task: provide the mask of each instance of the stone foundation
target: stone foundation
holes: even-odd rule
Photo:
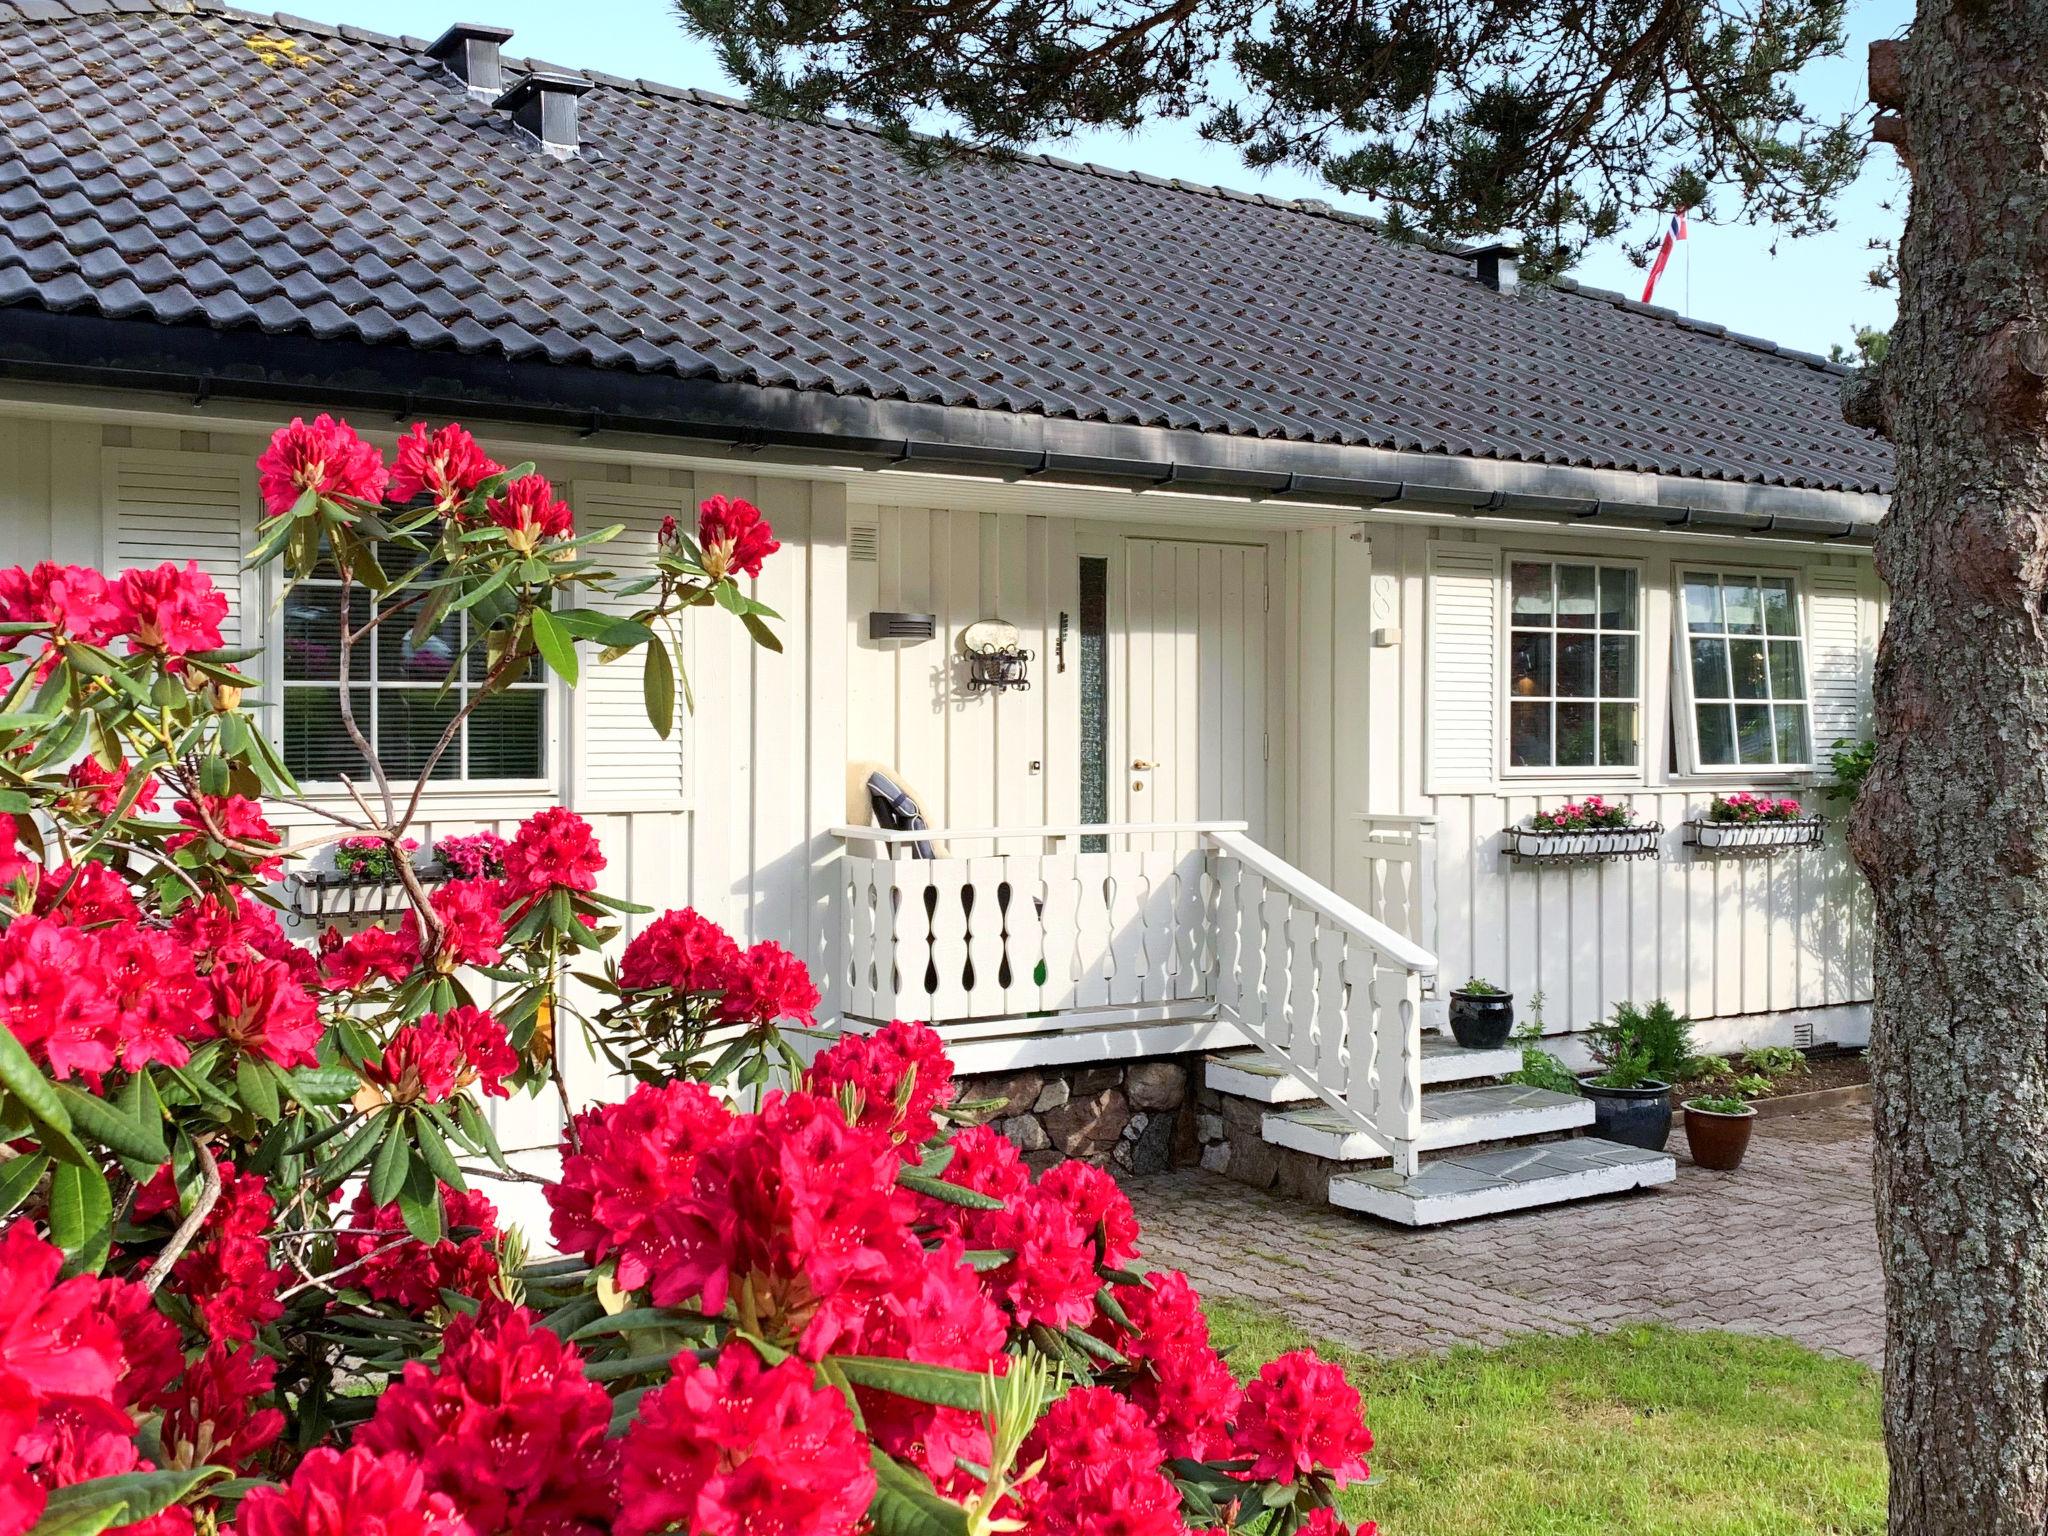
[[[1330,1178],[1345,1166],[1305,1152],[1276,1146],[1262,1139],[1261,1121],[1273,1106],[1218,1092],[1198,1082],[1192,1092],[1198,1161],[1203,1168],[1258,1189],[1270,1189],[1288,1197],[1326,1205]]]
[[[1122,1173],[1142,1175],[1196,1162],[1200,1156],[1193,1093],[1201,1061],[1197,1055],[1105,1064],[1076,1064],[965,1076],[957,1080],[957,1102],[991,1101],[973,1117],[993,1125],[1020,1149],[1035,1172],[1065,1159],[1077,1159]]]

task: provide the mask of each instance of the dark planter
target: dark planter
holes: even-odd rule
[[[1590,1074],[1579,1079],[1581,1092],[1593,1102],[1595,1114],[1593,1133],[1597,1137],[1653,1151],[1662,1150],[1668,1137],[1672,1116],[1671,1085],[1654,1079],[1634,1088],[1597,1087],[1589,1081]]]
[[[1513,995],[1506,992],[1474,995],[1454,989],[1450,994],[1449,1021],[1453,1035],[1459,1045],[1469,1049],[1492,1050],[1504,1046],[1510,1038],[1514,1023]]]
[[[1688,1102],[1684,1107],[1684,1122],[1689,1149],[1696,1166],[1717,1171],[1732,1171],[1740,1166],[1751,1138],[1757,1112],[1754,1106],[1737,1115],[1701,1109]]]

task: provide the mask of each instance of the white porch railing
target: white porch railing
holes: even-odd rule
[[[1248,839],[1244,823],[1214,822],[893,832],[848,826],[835,832],[851,846],[843,862],[844,1012],[854,1022],[913,1017],[943,1027],[1028,1019],[1034,1028],[1117,1009],[1127,1018],[1221,1017],[1287,1068],[1354,1127],[1379,1141],[1406,1172],[1414,1170],[1420,1127],[1420,993],[1436,962],[1424,947]],[[905,845],[945,844],[941,858],[917,858]],[[1083,838],[1109,843],[1108,851],[1079,851]]]
[[[1361,904],[1369,914],[1429,952],[1436,952],[1436,819],[1431,816],[1409,816],[1366,813],[1357,816],[1363,861]]]

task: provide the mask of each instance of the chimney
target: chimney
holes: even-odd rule
[[[575,155],[578,146],[578,98],[592,88],[592,81],[578,76],[543,70],[525,76],[496,100],[494,109],[510,111],[515,125],[536,137],[547,152],[562,159]]]
[[[1500,293],[1514,293],[1518,285],[1518,265],[1521,248],[1518,234],[1507,230],[1487,244],[1468,248],[1461,254],[1475,263],[1475,274],[1481,283]]]
[[[452,24],[426,51],[471,91],[495,98],[504,89],[500,46],[513,35],[512,29],[465,23]]]

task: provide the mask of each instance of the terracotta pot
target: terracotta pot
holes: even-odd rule
[[[1753,1106],[1737,1115],[1698,1108],[1692,1101],[1684,1104],[1684,1124],[1691,1156],[1698,1167],[1720,1171],[1732,1171],[1740,1166],[1750,1141],[1757,1113]]]

